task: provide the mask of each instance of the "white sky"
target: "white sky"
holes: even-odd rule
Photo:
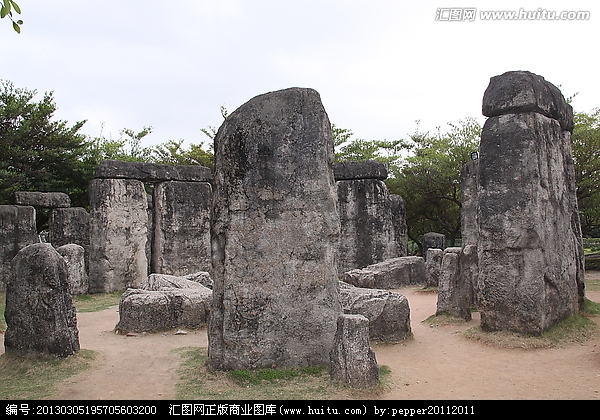
[[[123,127],[138,131],[148,124],[154,132],[146,138],[145,145],[158,144],[170,139],[185,139],[187,144],[209,140],[199,129],[222,124],[219,106],[224,105],[230,112],[256,95],[293,86],[310,87],[319,92],[332,124],[352,130],[357,138],[393,140],[406,137],[415,130],[417,119],[423,132],[472,116],[482,122],[481,99],[491,77],[512,70],[527,70],[539,74],[562,89],[566,97],[578,92],[572,103],[576,111],[587,111],[600,106],[600,89],[598,82],[597,45],[600,33],[600,3],[589,1],[464,1],[422,2],[398,0],[130,0],[122,1],[78,0],[18,0],[24,22],[21,34],[14,32],[7,18],[0,20],[0,78],[39,92],[53,91],[59,109],[55,117],[72,123],[87,119],[81,132],[94,137],[102,133],[116,139]],[[534,11],[541,7],[549,11],[590,11],[590,20],[557,20],[483,21],[480,16],[481,10]],[[436,9],[477,7],[475,21],[436,21]]]

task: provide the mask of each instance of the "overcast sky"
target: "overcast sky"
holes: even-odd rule
[[[352,130],[357,138],[393,140],[406,137],[415,130],[418,119],[422,131],[432,131],[471,116],[482,122],[481,99],[491,77],[512,70],[527,70],[538,74],[561,88],[566,97],[578,93],[572,103],[576,111],[587,111],[600,106],[597,53],[600,30],[600,3],[589,1],[463,1],[421,2],[398,0],[183,0],[162,1],[146,0],[107,1],[91,0],[16,0],[21,8],[22,34],[14,32],[7,18],[0,21],[1,54],[0,59],[0,78],[39,92],[53,91],[58,108],[56,118],[70,122],[88,120],[81,132],[91,136],[103,135],[117,139],[122,128],[141,130],[143,126],[153,126],[153,133],[146,138],[145,145],[158,144],[170,139],[185,139],[187,144],[209,140],[199,129],[221,124],[220,105],[232,111],[256,95],[289,87],[309,87],[318,91],[332,123]],[[521,11],[553,12],[588,11],[588,19],[559,19],[485,20],[481,14],[488,11]],[[475,19],[452,20],[459,9],[476,7]]]

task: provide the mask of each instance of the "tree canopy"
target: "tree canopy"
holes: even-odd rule
[[[21,10],[18,4],[13,0],[2,0],[2,3],[0,5],[0,18],[3,18],[7,17],[11,20],[14,31],[20,33],[23,21],[19,19],[15,21],[13,18],[13,11],[18,14],[21,14]]]

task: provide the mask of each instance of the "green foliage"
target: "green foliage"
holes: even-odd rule
[[[203,149],[201,145],[191,144],[188,149],[182,148],[184,140],[169,140],[167,142],[157,145],[153,151],[152,160],[157,163],[172,165],[199,165],[213,168],[214,164],[214,157],[212,152]]]
[[[111,138],[106,138],[101,132],[100,136],[92,138],[88,137],[86,145],[87,147],[84,159],[94,166],[105,159],[133,162],[145,162],[152,161],[153,149],[149,147],[142,147],[141,144],[143,138],[152,133],[152,127],[146,126],[138,132],[126,128],[121,130],[119,140],[114,140]]]
[[[13,11],[18,14],[21,14],[21,10],[17,3],[13,0],[2,0],[2,2],[0,5],[0,18],[4,18],[7,17],[11,20],[13,28],[19,34],[21,30],[20,26],[24,23],[21,19],[14,21],[12,13]]]
[[[600,236],[600,107],[589,113],[580,112],[574,114],[575,125],[572,136],[572,148],[575,165],[575,175],[579,208],[583,236]]]
[[[324,366],[316,366],[312,367],[306,367],[283,369],[268,368],[253,370],[233,370],[228,373],[235,380],[242,385],[251,384],[256,385],[260,384],[264,381],[273,382],[284,380],[289,380],[303,376],[319,376],[326,370]]]
[[[418,125],[409,145],[411,153],[400,165],[391,167],[394,175],[385,182],[391,193],[399,194],[405,199],[407,207],[406,217],[409,238],[420,247],[421,238],[424,233],[435,232],[446,234],[449,246],[453,246],[456,239],[460,237],[460,214],[461,204],[460,175],[462,167],[471,159],[471,153],[478,150],[481,127],[477,121],[468,117],[457,124],[448,123],[449,128],[447,132],[438,131],[435,135],[418,131]]]
[[[47,91],[39,102],[34,101],[37,91],[15,88],[11,82],[0,81],[0,148],[3,152],[0,156],[0,203],[9,203],[14,191],[58,191],[68,193],[75,206],[87,199],[87,188],[90,178],[90,169],[82,159],[86,152],[85,136],[78,132],[85,122],[84,120],[69,127],[65,121],[52,121],[56,107],[52,93]]]

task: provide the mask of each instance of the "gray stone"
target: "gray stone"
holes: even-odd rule
[[[136,288],[147,275],[148,264],[146,255],[147,229],[148,222],[147,207],[147,198],[143,183],[137,180],[121,179],[94,179],[90,184],[90,245],[89,288],[90,293],[102,293],[125,290],[130,287]]]
[[[468,306],[473,307],[479,307],[478,298],[478,286],[479,268],[477,246],[475,245],[467,245],[462,247],[460,258],[461,272],[461,280],[464,285],[463,293],[467,294],[465,298]]]
[[[369,322],[367,318],[361,315],[349,315],[343,314],[338,319],[334,345],[330,357],[331,363],[330,376],[332,381],[354,388],[365,388],[377,386],[379,382],[379,370],[374,352],[370,345],[369,338]]]
[[[96,167],[95,174],[95,178],[122,179],[136,179],[144,182],[155,183],[166,181],[210,182],[212,178],[211,170],[209,168],[197,165],[167,165],[143,162],[129,162],[113,160],[104,160]]]
[[[215,172],[212,229],[212,241],[214,297],[209,326],[209,366],[216,369],[246,369],[256,367],[318,365],[329,361],[338,316],[341,312],[337,288],[336,253],[340,228],[339,218],[336,209],[336,190],[332,167],[334,154],[330,123],[317,92],[310,89],[293,88],[257,96],[229,115],[219,129],[215,139]]]
[[[134,333],[162,331],[177,328],[199,328],[205,326],[208,321],[212,299],[212,293],[209,289],[202,287],[196,288],[162,288],[158,290],[127,289],[120,299],[119,308],[119,321],[115,329],[118,333]]]
[[[478,207],[479,239],[477,245],[479,269],[478,288],[481,311],[481,326],[486,330],[507,330],[528,334],[537,335],[564,318],[579,311],[583,303],[583,254],[575,187],[573,162],[568,127],[563,130],[559,121],[546,115],[561,118],[560,113],[546,111],[553,108],[562,109],[562,98],[553,105],[541,105],[537,98],[536,112],[522,112],[522,108],[505,107],[503,112],[520,112],[499,115],[488,118],[482,131],[479,164]],[[517,92],[514,96],[520,97],[520,83],[509,90]],[[533,95],[528,87],[524,87],[522,95],[526,97]]]
[[[7,285],[5,317],[7,327],[4,337],[4,345],[6,353],[25,355],[49,355],[63,358],[76,353],[80,350],[76,313],[68,287],[68,273],[67,264],[64,259],[50,244],[38,243],[23,248],[14,258],[12,268],[12,276]]]
[[[471,315],[468,298],[467,287],[464,283],[461,273],[461,257],[462,249],[458,247],[448,247],[444,251],[441,268],[441,271],[438,288],[438,297],[436,314],[447,313],[467,320],[471,320]]]
[[[478,202],[477,196],[478,174],[478,160],[473,160],[468,162],[462,167],[461,174],[461,244],[463,247],[467,245],[476,245],[478,238],[477,204]]]
[[[341,225],[338,267],[339,272],[345,272],[350,270],[363,268],[369,265],[400,256],[401,254],[396,243],[394,222],[392,217],[391,204],[387,188],[382,181],[374,179],[358,179],[337,181],[338,203],[338,209]]]
[[[174,276],[170,275],[153,273],[141,282],[139,288],[143,290],[159,291],[164,288],[194,289],[207,289],[201,283],[193,281],[183,277]]]
[[[433,232],[428,232],[423,235],[422,240],[422,247],[423,255],[426,259],[427,253],[428,248],[435,248],[444,250],[446,247],[446,239],[444,234]]]
[[[195,273],[188,274],[182,277],[184,278],[191,281],[199,283],[208,288],[212,290],[213,288],[213,281],[211,277],[209,272],[200,271]]]
[[[426,287],[438,287],[441,274],[441,268],[444,251],[442,249],[434,248],[428,248],[427,253],[425,264],[426,268]]]
[[[11,274],[11,262],[20,250],[26,246],[39,242],[36,227],[36,215],[35,208],[30,206],[4,205],[0,205],[0,290],[5,290],[6,284],[10,278]]]
[[[558,88],[540,76],[526,71],[510,71],[501,75],[492,77],[484,94],[482,110],[483,114],[488,117],[493,117],[505,114],[511,114],[531,112],[535,112],[558,121],[562,129],[572,132],[574,124],[572,107],[567,102]]]
[[[346,180],[369,179],[385,180],[388,176],[388,172],[384,164],[376,161],[347,161],[343,162],[335,162],[333,168],[335,181]]]
[[[390,210],[392,217],[392,222],[394,230],[394,234],[398,255],[396,256],[408,256],[408,230],[406,222],[406,202],[400,195],[394,194],[389,194]]]
[[[76,244],[82,246],[85,252],[85,263],[86,273],[89,268],[89,258],[90,236],[89,226],[90,220],[90,215],[84,208],[78,207],[73,207],[69,208],[58,208],[54,209],[50,212],[48,224],[49,224],[49,234],[48,239],[51,244],[56,248],[69,244]]]
[[[69,292],[72,296],[77,295],[87,294],[89,287],[88,278],[85,261],[85,251],[82,246],[75,244],[66,244],[56,248],[57,252],[64,258],[67,264],[68,276],[68,286]]]
[[[410,310],[408,301],[403,294],[386,290],[359,288],[344,282],[340,282],[340,300],[344,314],[355,314],[365,316],[369,321],[369,340],[390,343],[397,343],[411,337]]]
[[[181,276],[191,272],[211,270],[210,216],[212,201],[212,189],[209,183],[170,181],[157,184],[154,189],[154,234],[152,246],[152,272]]]
[[[70,197],[66,193],[58,192],[32,192],[16,191],[14,194],[14,200],[16,205],[30,206],[44,208],[59,208],[70,207],[71,205]]]
[[[381,289],[394,289],[414,285],[426,285],[426,276],[425,263],[423,257],[411,256],[407,257],[400,257],[391,259],[359,269],[351,270],[343,274],[342,280],[357,287]]]

